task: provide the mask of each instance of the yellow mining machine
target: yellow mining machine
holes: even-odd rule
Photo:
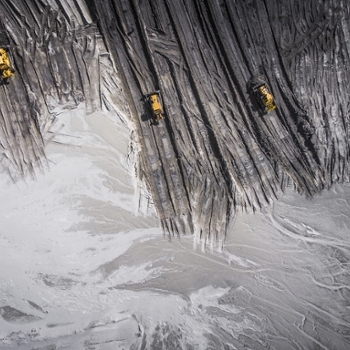
[[[153,114],[155,121],[155,123],[157,123],[164,118],[161,95],[159,90],[156,90],[146,95],[148,102]]]
[[[256,90],[260,97],[261,101],[265,108],[265,111],[268,112],[272,111],[272,110],[276,109],[276,104],[275,104],[273,95],[270,93],[266,85],[264,84],[257,87]]]
[[[10,41],[6,30],[0,18],[0,82],[6,84],[8,79],[14,75],[14,69],[12,68],[10,54],[9,50],[10,46]]]
[[[276,109],[277,106],[276,106],[274,98],[268,87],[268,86],[263,77],[259,76],[253,79],[250,84],[253,91],[255,95],[264,109],[266,113],[270,112]]]
[[[8,78],[12,77],[13,76],[15,71],[14,70],[11,66],[10,60],[8,52],[8,48],[4,47],[1,47],[1,43],[0,46],[0,69],[1,77],[2,81],[6,83]]]

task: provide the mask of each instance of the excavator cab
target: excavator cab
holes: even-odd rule
[[[146,95],[147,99],[151,109],[156,123],[157,123],[161,120],[164,119],[162,104],[162,102],[159,89]]]

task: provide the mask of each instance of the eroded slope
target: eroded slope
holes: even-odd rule
[[[84,99],[90,111],[107,101],[101,94],[99,62],[102,48],[105,44],[114,64],[114,70],[108,73],[109,77],[120,76],[129,108],[131,121],[140,149],[137,169],[139,178],[146,182],[164,229],[172,233],[194,232],[205,241],[224,238],[229,220],[236,210],[256,210],[269,203],[290,183],[303,195],[310,196],[337,181],[348,180],[348,72],[350,38],[349,21],[349,4],[341,0],[290,2],[208,0],[161,0],[60,1],[52,0],[47,2],[32,0],[14,5],[1,3],[14,47],[14,56],[18,74],[12,85],[2,87],[3,145],[7,169],[14,163],[23,171],[44,160],[45,131],[52,122],[51,103],[75,105]],[[249,81],[257,75],[263,76],[274,95],[278,108],[266,115],[248,88]],[[151,112],[144,98],[145,93],[161,89],[166,119],[158,125],[153,125]],[[22,99],[27,107],[13,112],[7,111],[11,103],[10,95]],[[30,130],[28,141],[14,145],[13,140],[22,140],[28,131],[9,132],[16,124]],[[15,153],[24,149],[31,152],[28,156],[19,156]],[[12,109],[18,109],[19,103],[12,103]]]
[[[237,208],[259,208],[272,199],[291,181],[301,194],[310,196],[337,180],[347,180],[348,139],[347,106],[346,88],[348,84],[346,73],[348,52],[348,5],[341,1],[309,1],[292,5],[287,1],[277,4],[261,1],[116,1],[95,4],[95,10],[110,50],[122,72],[142,150],[140,169],[144,172],[164,227],[172,231],[182,230],[186,223],[193,224],[201,237],[218,237],[224,234],[228,216]],[[263,75],[275,96],[278,107],[276,111],[264,116],[246,85],[257,75]],[[167,119],[158,126],[152,126],[150,113],[142,99],[143,94],[159,88],[162,92]]]

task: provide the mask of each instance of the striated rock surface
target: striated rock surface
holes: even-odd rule
[[[45,153],[45,147],[48,142],[56,142],[55,137],[60,131],[56,116],[64,109],[73,109],[83,102],[88,113],[107,106],[112,97],[108,90],[119,91],[117,77],[107,71],[113,67],[95,23],[88,19],[88,13],[84,11],[84,17],[79,17],[80,10],[66,12],[64,4],[46,2],[33,0],[33,1],[0,2],[2,26],[6,29],[11,48],[10,53],[16,73],[9,81],[9,85],[0,85],[0,104],[1,127],[0,131],[1,155],[1,164],[15,181],[20,178],[30,174],[35,177],[35,170],[48,168]]]
[[[45,166],[45,143],[49,141],[56,105],[73,108],[84,100],[89,111],[102,107],[111,108],[116,98],[106,97],[100,90],[121,89],[117,83],[121,79],[123,92],[130,109],[130,121],[140,148],[137,167],[138,177],[146,183],[164,230],[174,234],[183,232],[194,233],[206,242],[223,239],[230,220],[236,210],[256,210],[269,203],[288,186],[293,185],[301,195],[311,196],[334,183],[349,180],[349,79],[350,25],[350,3],[340,0],[291,2],[287,1],[239,0],[114,0],[98,1],[18,0],[15,5],[0,0],[0,8],[13,45],[13,53],[17,74],[9,86],[1,86],[1,127],[2,163],[13,175],[18,169],[22,175],[38,166]],[[257,76],[262,76],[273,93],[277,107],[275,111],[265,114],[249,87],[249,82]],[[155,125],[144,95],[156,89],[161,91],[166,119]],[[109,62],[109,72],[101,68],[101,57]]]

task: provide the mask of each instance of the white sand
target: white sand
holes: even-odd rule
[[[350,311],[349,307],[350,291],[349,261],[350,257],[349,218],[350,189],[348,185],[336,186],[308,202],[290,190],[273,207],[255,215],[238,215],[233,223],[223,251],[194,249],[192,236],[169,239],[163,236],[156,216],[138,214],[139,200],[136,181],[132,175],[132,165],[127,162],[129,135],[127,128],[115,116],[95,113],[85,117],[83,109],[60,113],[58,121],[66,125],[46,151],[51,169],[37,175],[35,180],[27,179],[14,184],[3,174],[0,179],[1,216],[0,241],[0,349],[223,349],[225,344],[227,349],[345,349],[349,347]]]

